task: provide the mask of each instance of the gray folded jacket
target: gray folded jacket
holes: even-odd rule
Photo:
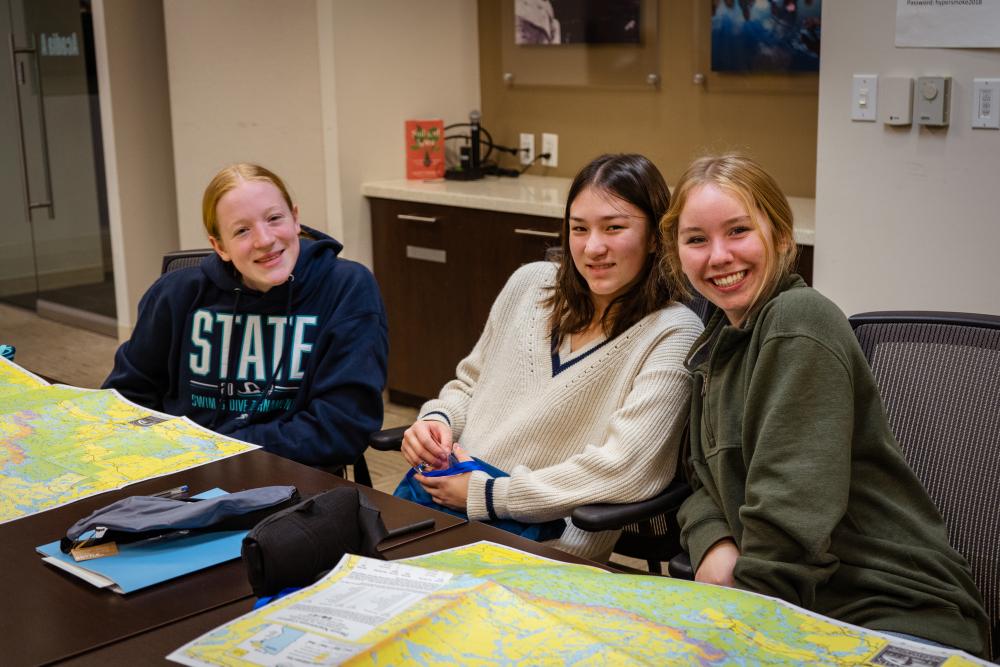
[[[274,512],[297,503],[300,497],[294,486],[267,486],[201,500],[194,499],[184,500],[150,496],[134,496],[123,499],[95,511],[71,526],[61,541],[61,550],[67,554],[81,536],[93,530],[95,534],[87,544],[98,544],[112,541],[124,543],[160,536],[179,531],[209,531],[249,529]]]

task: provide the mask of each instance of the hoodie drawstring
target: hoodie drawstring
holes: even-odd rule
[[[254,400],[247,412],[240,416],[245,420],[247,425],[252,423],[262,399],[266,403],[273,392],[277,378],[280,376],[285,364],[285,360],[287,356],[286,349],[292,336],[285,336],[277,365],[266,387]],[[287,283],[288,287],[286,301],[285,318],[286,326],[290,326],[292,322],[292,284],[294,281],[294,275],[290,273]]]
[[[235,347],[234,342],[238,308],[242,291],[239,286],[233,289],[235,294],[234,303],[231,312],[231,318],[229,342],[227,356],[226,377],[231,376],[234,360],[234,351]],[[216,406],[216,411],[211,423],[210,428],[214,430],[217,426],[221,418],[226,399],[226,387],[233,384],[220,376],[219,385],[219,397]]]

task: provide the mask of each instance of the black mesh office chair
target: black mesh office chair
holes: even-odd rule
[[[205,256],[209,255],[214,251],[208,247],[201,249],[183,250],[170,252],[164,255],[161,271],[162,274],[181,269],[198,265]],[[373,485],[365,457],[363,452],[353,464],[353,478],[355,482],[369,487]],[[347,477],[347,472],[345,464],[335,466],[313,466],[319,469],[341,477]]]
[[[989,654],[994,660],[1000,658],[1000,316],[934,312],[871,312],[849,318],[872,370],[892,429],[907,460],[944,518],[952,546],[969,561],[991,623]]]
[[[849,319],[874,374],[892,430],[906,458],[944,518],[952,546],[968,559],[991,622],[991,654],[993,659],[1000,657],[1000,502],[1000,316],[957,313],[892,311],[863,313]],[[669,562],[670,575],[690,579],[694,576],[688,554],[682,552]]]
[[[163,258],[161,270],[161,275],[176,270],[193,266],[197,266],[205,256],[209,255],[214,251],[210,248],[199,248],[201,249],[182,250],[166,253]]]

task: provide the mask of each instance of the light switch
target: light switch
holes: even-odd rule
[[[854,74],[852,83],[851,118],[855,121],[876,121],[877,97],[878,93],[877,86],[878,75],[870,74]]]
[[[1000,79],[992,78],[974,78],[973,83],[972,120],[972,128],[1000,129]]]
[[[929,126],[945,126],[949,125],[950,105],[951,77],[918,77],[916,85],[914,111],[917,124]]]

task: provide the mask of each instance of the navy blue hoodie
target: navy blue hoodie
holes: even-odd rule
[[[301,239],[299,255],[291,279],[263,294],[243,285],[233,266],[213,253],[196,266],[161,275],[140,301],[137,324],[131,337],[116,353],[114,368],[104,384],[138,404],[167,413],[185,416],[215,431],[264,447],[267,451],[311,465],[352,464],[365,449],[369,433],[381,428],[383,409],[381,393],[385,384],[388,341],[385,312],[374,276],[362,265],[337,257],[343,245],[324,234],[302,226],[304,232],[317,240]]]

